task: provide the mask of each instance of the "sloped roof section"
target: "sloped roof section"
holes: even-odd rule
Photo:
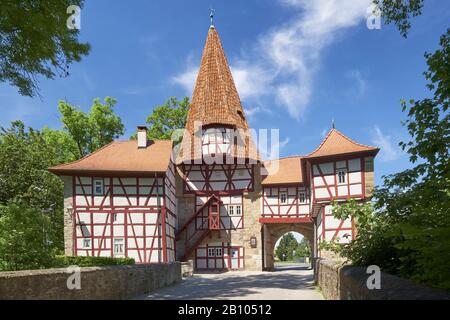
[[[253,143],[251,137],[245,133],[249,128],[244,112],[228,63],[226,56],[216,29],[212,26],[208,32],[207,38],[203,53],[190,108],[188,112],[184,136],[180,148],[180,152],[177,159],[177,163],[198,158],[201,154],[201,150],[195,150],[199,137],[200,136],[195,134],[199,129],[196,125],[209,126],[213,125],[222,126],[228,126],[237,129],[244,133],[239,133],[243,142],[241,146],[237,146],[232,152],[232,156],[239,157],[259,159],[256,148],[250,147]]]
[[[120,174],[133,173],[142,174],[158,172],[159,173],[166,172],[170,162],[172,147],[172,141],[166,140],[149,141],[147,148],[138,148],[136,140],[128,141],[115,141],[79,160],[69,163],[56,166],[48,169],[51,172],[60,175],[68,174],[91,173],[103,173]]]
[[[265,185],[292,184],[302,184],[303,182],[302,161],[303,157],[299,156],[294,156],[281,159],[272,160],[268,161],[264,161],[263,166],[263,177],[262,184]]]
[[[325,138],[318,148],[308,155],[307,154],[307,158],[312,158],[328,156],[344,154],[361,152],[378,153],[379,148],[365,145],[355,142],[334,128],[330,130]]]

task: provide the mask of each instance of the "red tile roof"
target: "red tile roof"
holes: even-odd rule
[[[333,128],[329,132],[323,141],[318,148],[308,155],[307,154],[307,158],[312,158],[344,154],[362,152],[370,152],[376,154],[379,150],[379,148],[360,144],[352,140],[337,130]]]
[[[166,172],[169,165],[172,149],[172,141],[166,140],[149,141],[147,148],[138,148],[136,139],[128,141],[115,141],[107,145],[77,161],[49,168],[49,171],[59,175],[69,174],[90,173],[111,173],[115,174],[126,173],[146,174],[157,172],[157,173]]]
[[[289,157],[280,159],[265,161],[263,162],[264,167],[263,172],[266,171],[265,175],[263,174],[262,184],[265,185],[288,184],[299,184],[303,183],[302,161],[303,157],[299,156],[293,156]]]

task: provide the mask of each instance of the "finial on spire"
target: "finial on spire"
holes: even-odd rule
[[[332,120],[332,129],[335,129],[335,121],[333,117]]]
[[[214,28],[213,20],[214,18],[215,10],[211,8],[210,9],[210,28]]]

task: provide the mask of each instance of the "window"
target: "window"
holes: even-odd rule
[[[305,192],[299,192],[298,199],[299,199],[299,203],[305,203],[306,201],[306,197]]]
[[[338,172],[338,184],[345,184],[346,182],[346,172],[347,174],[346,170],[340,169]]]
[[[279,200],[280,198],[280,203],[282,204],[286,204],[287,202],[287,196],[286,192],[281,192],[280,195]]]
[[[120,255],[124,254],[124,239],[114,239],[114,254],[116,255]]]
[[[208,248],[208,257],[215,257],[215,255],[216,251],[215,248]]]
[[[91,247],[91,239],[89,238],[84,238],[83,241],[83,248],[86,249],[90,249]]]
[[[112,222],[117,222],[118,216],[118,214],[117,213],[113,213],[112,216]]]
[[[228,211],[229,215],[234,215],[234,206],[233,205],[229,205],[228,207]]]
[[[216,248],[216,252],[215,253],[216,257],[222,257],[223,254],[222,249],[223,248]]]
[[[97,195],[103,195],[104,193],[104,185],[103,180],[94,180],[94,194]]]
[[[240,216],[241,214],[241,205],[236,205],[236,215]]]

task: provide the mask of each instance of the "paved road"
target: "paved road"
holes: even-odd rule
[[[313,284],[313,272],[303,265],[279,265],[276,272],[234,272],[207,274],[197,274],[192,278],[188,278],[179,283],[169,287],[161,289],[149,294],[137,297],[137,299],[155,300],[168,299],[202,299],[225,300],[240,299],[269,300],[273,299],[280,300],[323,300],[322,295],[318,292]]]

